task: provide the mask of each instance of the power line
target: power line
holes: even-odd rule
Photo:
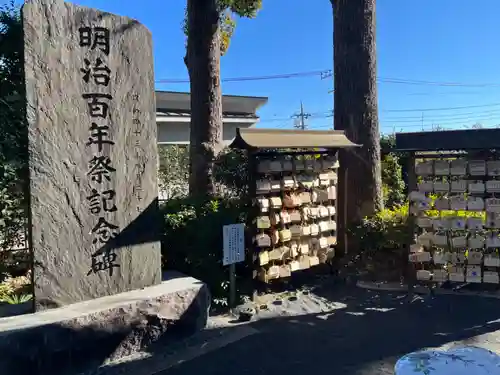
[[[416,80],[405,79],[393,78],[385,78],[379,77],[377,80],[384,83],[404,84],[421,85],[427,85],[449,87],[500,87],[500,84],[494,83],[476,83],[472,84],[456,82],[440,82],[436,81]]]
[[[498,114],[500,111],[500,109],[493,109],[491,110],[484,110],[477,112],[467,112],[451,114],[436,114],[432,116],[432,119],[453,119],[458,117],[479,115],[490,114]],[[391,120],[395,121],[400,120],[418,120],[422,118],[422,116],[418,116],[391,116],[390,117],[380,116],[385,120]]]
[[[402,130],[405,129],[411,129],[420,128],[420,130],[424,130],[429,128],[433,129],[441,126],[445,127],[449,129],[453,129],[465,127],[466,128],[473,126],[478,123],[476,121],[467,121],[469,122],[461,123],[454,122],[452,123],[443,123],[437,122],[425,125],[423,128],[421,124],[413,124],[407,125],[409,124],[400,125],[396,123],[392,124],[382,125],[381,128],[388,128],[386,127],[394,128],[398,128]],[[323,125],[314,125],[309,128],[313,129],[321,129],[330,128],[332,124],[325,124]],[[485,126],[485,128],[490,128],[493,126]],[[500,117],[499,122],[500,124]]]
[[[458,110],[458,109],[479,108],[498,106],[500,105],[500,103],[490,103],[492,104],[476,105],[469,106],[451,107],[434,108],[406,109],[400,109],[382,110],[382,112],[420,112],[437,111]]]
[[[471,121],[486,120],[500,118],[500,113],[487,113],[483,114],[477,113],[479,114],[473,114],[469,116],[453,116],[437,118],[438,117],[426,117],[422,116],[411,119],[391,118],[382,118],[378,121],[381,123],[402,124],[411,124],[436,123],[455,123],[463,121]],[[299,115],[294,115],[298,117],[268,119],[261,119],[259,123],[284,122],[289,121],[293,118],[298,118]],[[332,115],[315,115],[308,118],[319,119],[325,119],[333,117]],[[300,121],[295,127],[302,128]]]
[[[500,87],[500,83],[474,83],[452,82],[444,82],[424,80],[418,80],[401,78],[385,77],[378,77],[377,80],[380,83],[386,83],[412,85],[436,86],[449,87],[474,87],[478,88],[493,87]],[[318,76],[322,79],[333,77],[333,72],[330,68],[324,70],[306,71],[281,74],[256,76],[247,76],[227,78],[222,78],[221,82],[231,82],[254,81],[266,80],[283,79]],[[159,83],[169,83],[173,84],[178,83],[189,83],[190,79],[165,78],[167,79],[159,79],[154,82]]]
[[[500,115],[493,115],[488,115],[472,117],[467,117],[451,119],[428,119],[425,121],[426,123],[443,124],[450,124],[464,122],[487,120],[492,120],[499,119]],[[390,124],[411,124],[415,125],[422,124],[422,122],[414,120],[412,121],[396,121],[386,120],[384,121],[380,121],[381,123]]]
[[[323,75],[327,74],[328,70],[323,70],[319,71],[311,71],[282,74],[259,76],[236,77],[230,78],[221,78],[221,82],[230,82],[253,81],[265,80],[278,79],[287,79],[292,78],[307,77],[318,76],[323,79]],[[188,83],[191,81],[188,79],[161,79],[154,82],[159,83]]]
[[[439,123],[467,121],[488,120],[500,117],[500,108],[473,112],[469,112],[442,114],[436,114],[424,117],[424,113],[435,111],[444,111],[464,109],[475,108],[483,108],[500,106],[500,103],[491,103],[493,104],[476,105],[456,107],[429,108],[411,109],[394,109],[382,110],[381,112],[391,113],[406,112],[420,112],[420,115],[406,116],[388,116],[390,117],[381,116],[380,123],[405,124],[410,124],[414,123],[420,126],[424,123]],[[305,119],[313,118],[314,119],[324,119],[333,117],[334,110],[326,110],[321,112],[309,113],[303,112],[303,106],[300,113],[293,115],[287,118],[261,119],[261,123],[273,122],[277,121],[281,122],[290,121],[290,119],[301,119],[297,127],[302,128],[303,122],[305,127]],[[305,117],[302,119],[301,114]]]
[[[484,95],[484,91],[453,91],[449,92],[416,92],[406,93],[403,95],[410,96],[425,96],[423,97],[432,96],[442,96],[463,95]]]
[[[400,121],[396,120],[380,120],[381,127],[389,125],[393,126],[397,125],[401,127],[419,127],[423,128],[426,124],[439,124],[437,125],[454,124],[460,126],[464,123],[478,122],[486,120],[494,120],[498,119],[500,124],[500,114],[486,114],[484,115],[477,115],[472,117],[468,116],[464,117],[448,118],[441,119],[433,118],[425,118],[421,117],[418,121],[417,119],[410,121],[404,120]],[[277,127],[287,127],[287,122],[293,117],[286,119],[278,119],[262,120],[259,122],[264,123],[278,121],[283,122]],[[323,115],[321,116],[311,116],[312,118],[319,119],[325,119],[330,118],[333,116]],[[302,122],[291,126],[301,129],[306,129],[301,126]],[[313,128],[318,127],[315,125],[306,127]],[[299,119],[300,115],[299,114],[294,116]]]

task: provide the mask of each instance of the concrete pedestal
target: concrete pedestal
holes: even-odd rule
[[[210,294],[205,284],[193,278],[176,273],[169,273],[165,275],[166,280],[159,285],[120,294],[100,298],[38,313],[0,319],[0,374],[34,375],[41,374],[53,375],[72,372],[91,364],[100,364],[126,356],[138,351],[146,349],[157,341],[191,334],[204,328],[207,321],[210,304]]]

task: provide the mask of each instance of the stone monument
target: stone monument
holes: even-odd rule
[[[31,246],[34,257],[34,285],[35,313],[0,319],[0,374],[38,374],[99,373],[101,364],[112,366],[114,360],[139,352],[145,355],[151,346],[169,334],[176,339],[203,329],[206,325],[210,303],[210,294],[206,285],[196,279],[172,272],[161,275],[161,258],[157,227],[159,223],[157,197],[157,145],[151,35],[145,27],[131,19],[55,0],[27,0],[23,9],[27,111],[29,125],[31,212]]]
[[[155,118],[154,76],[151,34],[146,27],[132,19],[56,0],[28,0],[23,8],[25,68],[29,135],[31,193],[31,243],[34,260],[34,294],[36,310],[43,310],[159,284],[161,280],[161,258],[157,227],[159,220],[157,216],[157,127]]]

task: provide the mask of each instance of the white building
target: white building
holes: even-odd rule
[[[190,94],[183,92],[156,91],[156,106],[157,110],[156,119],[158,127],[158,141],[159,145],[179,144],[177,145],[189,144],[190,126]],[[268,98],[264,97],[256,97],[224,95],[222,99],[223,121],[223,140],[229,144],[236,134],[236,128],[247,128],[253,126],[258,123],[259,119],[256,113],[261,106],[267,103]]]
[[[156,118],[158,129],[158,143],[159,147],[167,147],[177,145],[189,145],[190,133],[190,93],[180,92],[156,91]],[[235,137],[237,128],[248,128],[257,124],[259,120],[256,112],[263,105],[267,103],[268,98],[264,97],[255,97],[224,95],[222,99],[223,121],[223,140],[228,146]],[[187,179],[176,180],[168,178],[168,186],[163,186],[160,182],[159,197],[160,200],[167,200],[180,194],[186,194],[188,189]],[[186,155],[183,151],[177,149],[178,155]],[[176,160],[183,159],[183,157],[179,157],[171,160]],[[166,161],[160,158],[160,163]],[[178,170],[175,168],[166,168],[172,170]]]

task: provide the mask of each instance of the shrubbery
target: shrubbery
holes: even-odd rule
[[[32,298],[31,276],[29,272],[26,276],[13,277],[7,276],[0,284],[0,303],[5,303],[14,304],[26,302]]]
[[[7,266],[7,259],[11,255],[4,250],[20,244],[23,239],[27,220],[27,199],[26,190],[28,182],[28,170],[27,125],[25,119],[25,104],[23,62],[23,33],[19,9],[12,3],[0,7],[0,282],[12,272],[20,272],[19,265],[13,270]],[[22,266],[26,272],[26,263]]]
[[[164,221],[162,244],[163,268],[181,272],[204,281],[209,287],[216,303],[224,304],[227,300],[229,275],[226,267],[222,266],[223,241],[222,234],[222,227],[228,224],[243,223],[247,220],[246,193],[248,189],[248,164],[244,151],[224,149],[215,161],[214,177],[220,198],[207,201],[194,200],[187,196],[187,179],[189,171],[189,158],[187,147],[173,146],[162,147],[160,153],[160,187],[174,193],[173,198],[162,204],[161,210]],[[247,288],[248,278],[243,277],[238,280],[238,292]],[[238,264],[237,269],[237,277],[246,275],[246,264]]]
[[[403,276],[404,266],[407,260],[407,250],[408,242],[410,238],[408,217],[409,207],[407,202],[392,208],[385,209],[378,213],[370,217],[366,218],[359,224],[351,228],[348,234],[358,239],[359,247],[353,264],[359,271],[367,273],[368,277],[373,279],[398,280]],[[444,217],[459,216],[474,217],[484,215],[484,213],[473,212],[469,211],[446,211],[428,210],[425,214],[429,217]],[[436,196],[430,196],[434,200]]]
[[[406,187],[403,178],[403,173],[400,161],[400,157],[394,154],[390,153],[382,157],[381,165],[383,188],[383,194],[384,206],[388,208],[393,208],[402,204],[406,198],[405,189]]]
[[[406,187],[403,174],[403,164],[406,158],[405,155],[398,155],[390,151],[395,147],[395,137],[391,135],[385,135],[381,137],[381,149],[383,155],[381,159],[381,168],[383,188],[383,197],[385,208],[393,208],[402,204],[406,198]]]
[[[215,302],[224,303],[228,292],[228,276],[227,267],[222,266],[223,241],[222,227],[229,224],[244,223],[246,219],[246,209],[239,199],[222,199],[206,201],[194,201],[189,198],[180,198],[171,200],[162,206],[161,210],[164,220],[162,243],[163,268],[178,271],[204,281],[209,287]],[[238,264],[238,275],[244,275],[246,264]],[[238,280],[239,289],[245,289],[246,285],[241,283],[245,280]]]
[[[405,249],[408,242],[409,229],[407,220],[408,216],[408,205],[404,204],[393,209],[385,209],[371,217],[366,218],[360,223],[352,227],[349,232],[349,236],[356,238],[358,247],[357,251],[349,256],[351,267],[357,275],[374,280],[378,279],[391,280],[399,280],[402,276],[403,267],[406,256]]]

